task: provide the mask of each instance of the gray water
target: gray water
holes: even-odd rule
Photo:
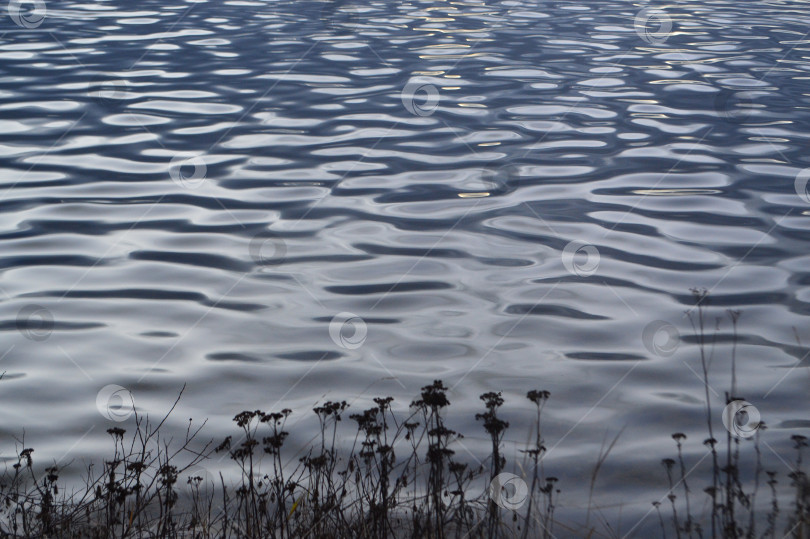
[[[690,463],[705,456],[705,398],[698,348],[691,328],[692,286],[709,289],[708,329],[721,317],[710,369],[710,405],[718,431],[730,380],[733,333],[725,309],[739,310],[735,394],[753,404],[767,425],[765,456],[784,479],[791,434],[807,433],[807,316],[810,312],[808,142],[810,135],[810,12],[805,2],[543,2],[378,1],[336,2],[147,0],[135,3],[11,2],[0,31],[0,374],[0,460],[13,457],[16,436],[42,461],[88,463],[108,453],[107,427],[133,425],[132,401],[140,414],[165,414],[184,384],[186,390],[168,425],[180,435],[189,417],[207,421],[205,435],[218,439],[232,432],[230,418],[240,410],[293,408],[290,428],[301,445],[317,433],[309,407],[326,399],[349,401],[359,409],[375,396],[394,395],[403,411],[422,386],[439,377],[451,388],[451,422],[467,435],[456,452],[474,460],[488,448],[483,431],[473,418],[483,391],[504,391],[510,471],[530,433],[529,389],[551,390],[546,416],[547,468],[560,478],[561,505],[574,515],[587,505],[587,481],[605,442],[622,433],[598,479],[596,502],[625,534],[667,490],[660,459],[674,454],[671,432],[686,432]]]

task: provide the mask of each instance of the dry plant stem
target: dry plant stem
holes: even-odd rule
[[[665,467],[669,486],[669,493],[666,497],[670,500],[672,511],[672,516],[676,537],[679,539],[681,538],[681,528],[677,512],[677,509],[675,501],[677,497],[674,493],[675,486],[673,482],[672,471],[675,463],[674,459],[666,458],[661,461]]]
[[[704,302],[708,296],[707,289],[693,289],[692,293],[696,303],[698,322],[696,327],[693,317],[689,318],[698,341],[701,365],[703,375],[706,409],[706,419],[709,436],[707,443],[711,448],[713,468],[712,488],[711,492],[712,504],[712,510],[711,523],[712,537],[716,537],[716,519],[719,510],[717,500],[718,474],[719,466],[716,448],[716,440],[713,432],[711,408],[708,379],[708,358],[706,352],[707,343],[706,339],[705,324]]]
[[[351,416],[357,427],[353,438],[337,433],[347,406],[345,402],[328,402],[314,409],[321,429],[292,459],[286,427],[290,410],[270,413],[254,410],[235,415],[235,430],[244,437],[238,445],[229,436],[215,449],[231,457],[226,462],[240,474],[231,484],[220,471],[216,485],[191,476],[185,492],[179,477],[211,456],[210,444],[198,440],[201,427],[188,426],[176,444],[164,434],[168,414],[156,425],[137,414],[128,432],[122,428],[110,428],[111,456],[99,467],[90,467],[83,487],[65,492],[56,465],[35,474],[32,449],[21,439],[13,464],[0,478],[0,537],[128,538],[152,537],[237,538],[340,538],[377,539],[390,537],[479,539],[500,537],[553,538],[555,526],[566,537],[618,536],[594,503],[597,477],[619,436],[600,451],[590,484],[587,512],[580,523],[558,522],[555,512],[559,494],[556,478],[545,476],[545,450],[541,418],[550,393],[531,390],[526,397],[534,404],[535,421],[526,450],[528,498],[522,512],[512,512],[509,520],[485,490],[478,489],[507,468],[503,447],[508,409],[500,392],[481,395],[484,411],[476,415],[489,436],[490,449],[483,465],[472,466],[457,459],[453,446],[462,436],[448,427],[448,389],[438,380],[426,386],[407,412],[396,413],[390,397],[374,399],[374,406]],[[771,497],[770,510],[758,511],[755,501],[763,466],[759,440],[765,426],[760,426],[753,443],[756,454],[752,493],[746,493],[741,478],[744,440],[727,441],[724,468],[711,470],[713,484],[723,486],[719,491],[708,488],[718,538],[807,536],[810,519],[810,488],[803,468],[805,437],[792,438],[797,451],[790,484],[779,493],[775,472],[766,471]],[[687,443],[685,434],[675,434],[677,459],[664,459],[675,537],[704,537],[700,521],[695,518],[694,479],[687,471]],[[664,538],[669,526],[656,501],[654,506]],[[785,516],[780,518],[780,497],[793,497]],[[736,389],[735,356],[732,352],[732,389]],[[705,333],[696,330],[700,343],[710,342]],[[683,483],[683,502],[677,498],[678,483]],[[762,522],[763,535],[756,534],[755,525]],[[342,440],[352,447],[344,454]]]
[[[537,390],[533,390],[527,393],[527,398],[535,404],[536,410],[535,431],[536,435],[534,445],[527,452],[532,460],[533,464],[532,471],[532,479],[529,491],[529,498],[532,500],[539,487],[540,475],[540,461],[546,450],[543,441],[541,427],[542,411],[551,394],[547,391]],[[528,504],[524,525],[523,539],[528,539],[529,527],[531,520],[531,512],[534,504]]]

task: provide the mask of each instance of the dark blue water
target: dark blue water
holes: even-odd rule
[[[709,289],[708,330],[721,318],[710,367],[711,407],[718,431],[731,371],[732,328],[724,310],[739,310],[736,393],[753,404],[767,424],[765,455],[784,478],[790,435],[808,431],[807,315],[810,311],[810,206],[807,143],[810,136],[810,14],[805,3],[706,1],[660,5],[616,1],[558,2],[333,1],[144,1],[135,3],[11,2],[0,30],[0,362],[0,458],[8,458],[21,431],[40,459],[83,462],[107,451],[107,427],[131,422],[131,398],[142,413],[165,413],[184,383],[187,389],[170,425],[180,432],[187,418],[210,419],[205,431],[214,438],[230,433],[230,417],[244,409],[294,408],[300,444],[316,431],[307,408],[324,399],[347,399],[360,408],[373,396],[394,394],[403,410],[421,386],[439,377],[451,388],[452,421],[468,435],[457,451],[474,457],[488,447],[473,418],[485,390],[505,392],[511,469],[529,435],[528,389],[549,389],[547,467],[561,477],[561,514],[577,515],[587,503],[587,482],[604,443],[623,431],[598,480],[596,502],[619,533],[638,532],[634,525],[667,490],[660,459],[674,453],[671,432],[686,432],[690,463],[705,456],[705,399],[699,355],[688,315],[694,286]]]

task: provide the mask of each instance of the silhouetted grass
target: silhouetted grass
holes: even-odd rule
[[[156,425],[136,414],[135,429],[129,434],[122,428],[108,429],[114,451],[101,470],[89,469],[84,487],[74,492],[61,492],[58,483],[60,471],[55,465],[39,476],[33,464],[33,449],[24,447],[0,483],[0,534],[17,537],[377,537],[493,537],[502,535],[506,529],[521,530],[524,537],[551,536],[553,478],[540,477],[539,466],[544,450],[539,432],[534,447],[528,450],[534,464],[530,498],[548,500],[535,515],[527,513],[525,520],[502,521],[504,510],[489,497],[468,498],[471,481],[481,478],[490,481],[500,474],[506,461],[500,444],[508,424],[497,416],[503,400],[499,392],[482,395],[486,411],[478,416],[492,441],[491,466],[473,469],[456,459],[452,443],[462,435],[446,427],[444,413],[449,404],[446,387],[438,380],[424,387],[406,417],[398,417],[391,409],[392,397],[374,399],[375,406],[349,416],[356,429],[354,444],[345,455],[339,450],[337,429],[348,409],[347,402],[327,402],[313,409],[320,423],[320,439],[311,445],[295,466],[285,465],[282,456],[288,432],[284,429],[291,410],[277,412],[245,411],[234,416],[238,434],[226,438],[219,446],[191,450],[201,431],[190,426],[177,448],[161,439],[161,428],[169,415]],[[211,461],[216,453],[226,455],[239,471],[237,482],[229,484],[221,474],[216,488],[202,476],[191,476],[185,499],[181,499],[178,477],[205,461]],[[532,391],[527,397],[537,404],[537,427],[548,392]],[[271,471],[257,474],[259,460]],[[397,457],[394,447],[405,448]]]
[[[703,489],[710,502],[710,510],[704,518],[699,518],[690,499],[689,474],[683,451],[687,437],[683,432],[671,435],[676,445],[677,459],[669,458],[662,459],[669,485],[667,496],[671,510],[671,524],[667,524],[661,512],[660,501],[653,502],[664,537],[668,532],[676,537],[721,537],[725,538],[788,537],[807,539],[810,535],[810,483],[803,468],[803,449],[808,445],[806,436],[796,435],[791,436],[796,455],[787,476],[793,499],[792,506],[787,509],[783,530],[779,525],[780,508],[777,487],[779,483],[776,472],[763,468],[761,446],[761,433],[767,429],[764,423],[755,424],[749,433],[751,440],[732,434],[732,430],[727,427],[723,443],[715,437],[712,424],[713,407],[709,390],[708,365],[714,352],[714,339],[716,332],[708,333],[706,309],[708,294],[705,289],[693,289],[696,310],[689,316],[699,348],[705,393],[708,437],[702,442],[711,452],[711,483]],[[736,362],[737,326],[740,315],[738,311],[728,310],[727,315],[731,322],[733,334],[730,362],[731,372],[731,388],[724,396],[724,407],[743,400],[737,393],[736,380]],[[770,499],[767,509],[757,502],[764,471],[767,476]],[[742,462],[741,445],[750,441],[753,445],[755,457],[753,462]],[[746,484],[741,478],[745,467],[754,478]],[[736,415],[728,419],[735,422],[739,419]]]
[[[319,437],[306,447],[303,455],[290,466],[287,422],[292,410],[241,412],[234,417],[235,432],[216,446],[199,441],[201,429],[190,423],[181,441],[166,440],[160,431],[174,408],[156,425],[136,413],[134,429],[109,428],[112,452],[99,469],[89,467],[83,487],[65,492],[59,481],[61,470],[55,465],[36,473],[32,448],[18,447],[16,460],[0,478],[0,535],[12,537],[131,537],[260,538],[326,537],[497,538],[603,537],[617,535],[609,529],[599,530],[590,524],[590,508],[577,529],[559,527],[555,517],[559,489],[558,480],[544,471],[545,444],[541,420],[550,392],[536,389],[526,393],[536,412],[529,445],[523,450],[525,499],[500,489],[507,462],[502,443],[509,424],[501,415],[504,399],[499,392],[481,394],[482,412],[475,415],[492,444],[483,465],[473,467],[456,457],[455,442],[463,436],[447,426],[448,389],[439,379],[423,388],[406,413],[394,413],[391,397],[373,399],[373,407],[351,413],[346,401],[324,403],[312,409],[319,422]],[[653,502],[662,537],[720,537],[729,538],[782,537],[806,538],[810,532],[810,487],[802,465],[806,437],[792,436],[797,456],[785,487],[793,490],[791,507],[782,507],[778,473],[764,469],[760,449],[761,424],[752,440],[755,462],[743,463],[739,447],[749,441],[730,435],[715,439],[711,418],[713,405],[706,390],[707,438],[704,443],[711,455],[710,477],[693,476],[685,454],[686,434],[674,433],[675,457],[663,459],[662,487],[667,480],[666,504]],[[696,291],[695,333],[706,385],[713,338],[706,332],[705,291]],[[203,469],[220,457],[237,472],[210,478]],[[597,475],[619,436],[600,455],[593,472],[588,503],[590,507]],[[732,388],[724,399],[731,404],[736,392],[736,347],[732,355]],[[339,442],[347,428],[353,428],[354,440],[345,451]],[[744,483],[741,472],[744,465],[752,467],[752,480]],[[769,502],[757,504],[765,481]],[[183,486],[178,478],[200,469]],[[730,312],[735,334],[738,313]],[[480,494],[480,484],[495,486]],[[705,484],[703,495],[692,490]]]

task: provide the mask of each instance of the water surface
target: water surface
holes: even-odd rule
[[[188,417],[207,420],[211,438],[231,433],[230,419],[238,410],[293,408],[299,444],[316,433],[308,408],[325,399],[345,399],[362,408],[375,395],[394,395],[403,410],[422,386],[439,377],[451,388],[452,422],[468,435],[456,451],[475,460],[488,446],[474,418],[482,391],[504,391],[511,453],[527,441],[531,410],[524,394],[535,387],[552,391],[547,413],[548,467],[561,477],[562,505],[576,515],[601,446],[625,429],[600,476],[598,502],[624,534],[633,528],[666,489],[660,458],[673,454],[672,432],[685,431],[693,463],[705,455],[705,403],[698,351],[688,317],[694,286],[711,290],[708,328],[729,309],[740,310],[736,392],[755,405],[768,425],[767,456],[784,478],[789,435],[807,430],[807,316],[810,310],[808,159],[808,12],[803,1],[705,1],[660,5],[623,1],[553,2],[377,1],[337,2],[148,0],[135,3],[53,1],[4,16],[0,42],[0,285],[2,459],[12,456],[13,436],[24,436],[41,461],[84,462],[107,452],[107,427],[133,422],[125,406],[129,391],[141,413],[163,414],[185,384],[187,388],[170,425],[180,433]],[[723,317],[710,371],[716,429],[730,382],[731,324]]]

